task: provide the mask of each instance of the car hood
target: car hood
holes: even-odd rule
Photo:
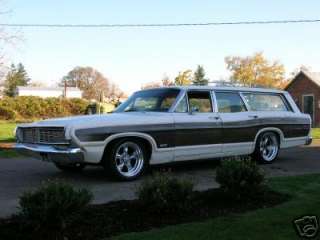
[[[116,113],[96,115],[90,115],[59,118],[45,120],[28,124],[22,124],[18,127],[63,127],[71,129],[94,128],[96,127],[107,126],[136,125],[147,124],[163,123],[167,123],[173,121],[170,113],[150,112],[128,112],[124,113]]]

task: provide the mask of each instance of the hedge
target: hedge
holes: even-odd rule
[[[0,119],[3,120],[15,120],[16,118],[16,114],[17,116],[16,112],[6,107],[2,106],[0,106]]]
[[[43,98],[31,96],[21,96],[12,98],[10,97],[5,97],[0,100],[0,119],[10,120],[23,119],[41,119],[57,117],[61,117],[75,115],[80,115],[85,114],[89,103],[87,100],[81,99],[47,98]]]

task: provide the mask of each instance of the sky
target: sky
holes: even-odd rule
[[[199,64],[203,65],[210,80],[226,79],[229,75],[224,62],[225,57],[231,55],[247,56],[259,51],[263,51],[266,57],[272,60],[277,60],[284,64],[288,74],[303,64],[309,67],[314,71],[320,71],[319,59],[320,55],[320,22],[310,24],[212,26],[169,28],[128,28],[96,29],[60,29],[54,28],[48,29],[30,28],[6,29],[10,31],[19,31],[23,37],[23,41],[18,42],[8,53],[10,62],[16,63],[23,62],[33,82],[42,82],[48,85],[54,85],[75,66],[92,66],[101,72],[128,94],[141,88],[141,85],[147,82],[159,81],[166,75],[173,79],[179,72],[188,69],[194,70]],[[314,0],[298,1],[294,0],[242,1],[185,0],[181,1],[165,0],[152,1],[148,0],[93,0],[89,1],[81,0],[27,0],[2,0],[3,8],[11,11],[0,20],[7,23],[74,24],[88,24],[179,23],[266,20],[299,19],[320,19],[320,1]]]

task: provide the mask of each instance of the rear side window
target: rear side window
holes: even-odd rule
[[[218,111],[222,113],[227,113],[244,112],[246,111],[246,107],[238,93],[232,92],[215,92],[218,106]]]
[[[257,93],[243,93],[244,98],[249,107],[251,111],[288,111],[287,105],[286,104],[281,96],[282,95],[277,94]]]

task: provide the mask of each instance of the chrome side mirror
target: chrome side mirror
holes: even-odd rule
[[[195,106],[193,106],[190,110],[190,114],[196,114],[194,113],[199,112],[199,108]]]

